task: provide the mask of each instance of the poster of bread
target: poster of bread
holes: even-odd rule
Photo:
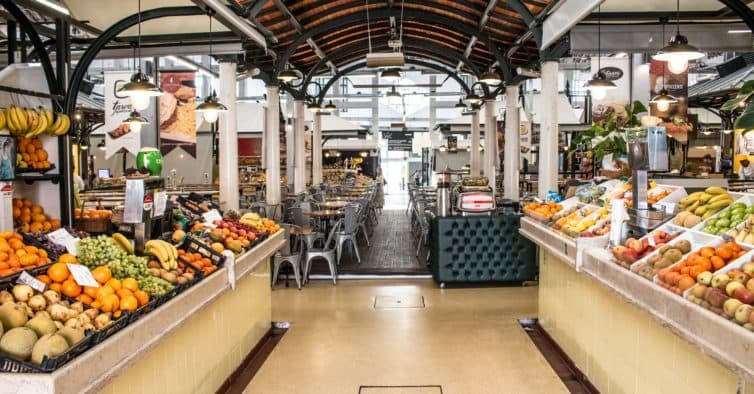
[[[196,152],[196,100],[195,71],[181,71],[164,71],[160,72],[161,87],[164,92],[159,101],[160,137],[161,153],[165,155],[179,146],[195,158]]]

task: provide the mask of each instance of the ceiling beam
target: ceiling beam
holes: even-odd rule
[[[478,28],[481,32],[489,19],[490,14],[498,4],[499,0],[491,0],[488,4],[479,21]],[[463,55],[465,58],[469,58],[475,46],[478,39],[476,35],[473,35],[470,40],[465,49]],[[460,71],[463,64],[460,60],[456,67],[456,71]]]
[[[78,28],[87,33],[97,36],[103,33],[102,31],[90,25],[84,21],[78,20],[68,15],[45,6],[38,2],[33,0],[14,0],[16,4],[28,9],[30,9],[42,15],[52,19],[62,19],[69,24]]]
[[[282,0],[272,0],[275,5],[280,11],[283,14],[287,17],[289,22],[300,35],[306,34],[306,30],[300,23],[295,16],[290,10],[283,2]],[[327,56],[325,54],[310,36],[306,41],[307,43],[321,60]],[[338,70],[336,66],[332,62],[328,61],[327,64],[330,68],[333,74],[337,74]]]

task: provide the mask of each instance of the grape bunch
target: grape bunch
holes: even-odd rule
[[[107,265],[107,267],[111,272],[113,277],[120,280],[130,277],[134,278],[140,281],[144,278],[152,276],[147,266],[147,260],[143,257],[132,255],[126,255],[124,259],[110,261]]]
[[[168,292],[172,290],[174,286],[170,283],[163,279],[152,276],[147,277],[138,279],[139,288],[151,296],[161,296]]]
[[[126,259],[127,254],[112,238],[106,235],[99,235],[101,236],[85,238],[79,241],[77,245],[78,255],[78,259],[80,263],[90,268],[107,264],[113,261]]]

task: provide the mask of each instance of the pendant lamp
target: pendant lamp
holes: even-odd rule
[[[277,79],[284,82],[291,82],[300,79],[300,76],[295,71],[286,69],[279,74],[278,73]]]
[[[141,39],[141,1],[138,1],[138,41],[137,46],[138,54],[134,60],[135,71],[129,82],[123,85],[119,91],[121,95],[129,97],[132,106],[135,111],[140,111],[148,108],[152,97],[156,97],[164,94],[157,86],[150,82],[149,77],[142,72],[140,63],[138,59],[140,59]]]
[[[132,111],[127,119],[122,123],[128,124],[131,131],[136,133],[140,132],[143,125],[149,122],[137,111]]]
[[[204,120],[209,123],[213,123],[217,121],[220,112],[227,112],[227,107],[220,102],[214,89],[208,97],[205,98],[204,102],[197,106],[196,111],[203,113]],[[212,13],[211,9],[208,9],[209,23],[209,57],[211,63],[212,55]]]
[[[491,71],[489,71],[484,73],[480,76],[479,81],[485,84],[490,85],[498,85],[502,83],[502,79],[498,73]]]
[[[332,100],[329,100],[328,104],[324,106],[324,110],[327,112],[331,113],[337,110],[337,106],[334,104],[333,104]]]
[[[482,98],[474,92],[470,92],[466,97],[465,101],[469,104],[474,105],[480,104],[482,102]]]
[[[394,69],[390,69],[382,72],[380,78],[381,78],[391,83],[395,83],[401,79],[401,74],[399,70]]]
[[[322,108],[321,105],[315,102],[311,103],[307,106],[307,107],[310,112],[315,113],[316,113],[323,109]]]
[[[587,85],[591,92],[591,95],[597,100],[601,100],[605,98],[608,90],[616,89],[616,85],[612,81],[608,81],[605,76],[601,71],[601,5],[598,8],[598,52],[597,57],[598,55],[597,71]]]
[[[657,60],[668,62],[668,69],[675,74],[683,73],[687,70],[689,61],[693,61],[706,56],[695,47],[689,44],[688,39],[680,33],[680,0],[677,0],[677,28],[676,35],[672,37],[667,46],[663,47],[653,58]]]
[[[386,96],[390,102],[398,102],[400,101],[402,97],[400,93],[396,90],[395,86],[393,86],[391,90],[386,95]]]
[[[663,86],[659,94],[659,95],[653,97],[649,102],[656,104],[657,110],[663,112],[668,111],[671,104],[678,103],[678,99],[668,94],[668,93],[665,87],[665,67],[663,62],[662,79],[662,84]],[[665,25],[663,21],[662,38],[663,43],[665,39]]]
[[[462,111],[467,109],[466,103],[465,105],[460,97],[458,103],[455,104],[455,108]]]

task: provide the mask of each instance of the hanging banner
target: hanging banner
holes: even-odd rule
[[[668,94],[676,98],[679,102],[675,104],[670,104],[669,109],[658,108],[657,104],[650,104],[650,114],[661,118],[666,122],[660,125],[666,127],[667,134],[684,144],[688,142],[688,133],[692,130],[692,126],[688,121],[687,117],[688,107],[688,68],[681,73],[675,74],[671,72],[665,62],[652,59],[650,63],[650,98],[659,94],[663,87],[667,90]]]
[[[134,155],[136,155],[141,148],[141,133],[135,133],[131,131],[128,125],[123,123],[129,116],[133,109],[130,102],[130,99],[117,93],[121,86],[128,82],[133,71],[108,71],[104,73],[105,95],[105,123],[103,127],[105,131],[105,141],[106,147],[105,154],[105,158],[108,159],[123,149]],[[148,107],[146,110],[142,111],[142,115],[149,120],[149,115],[154,111]]]
[[[616,87],[607,91],[604,98],[599,98],[592,94],[592,116],[595,123],[601,122],[609,116],[614,113],[621,117],[626,115],[625,107],[630,101],[631,96],[630,87],[631,82],[629,75],[630,64],[628,58],[613,58],[603,57],[598,60],[597,56],[591,58],[591,70],[598,70],[603,75],[605,79],[614,83]]]
[[[160,124],[159,130],[161,152],[164,157],[175,148],[180,147],[195,158],[196,154],[196,140],[197,136],[196,117],[196,102],[195,71],[160,71],[160,77],[161,87],[165,93],[160,98],[159,114]]]

